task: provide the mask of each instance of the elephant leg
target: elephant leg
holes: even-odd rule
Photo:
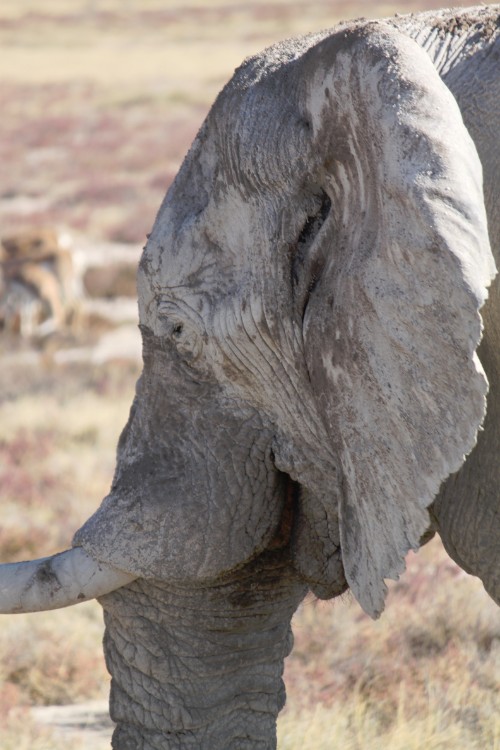
[[[282,676],[284,659],[292,647],[291,617],[307,591],[292,569],[287,548],[268,551],[236,573],[214,585],[189,587],[139,580],[100,599],[105,611],[106,634],[104,642],[107,665],[112,676],[110,712],[117,725],[112,745],[115,750],[231,750],[269,750],[276,747],[276,718],[285,701],[285,690]]]

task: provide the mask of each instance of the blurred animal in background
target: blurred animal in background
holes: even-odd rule
[[[69,237],[51,228],[44,228],[24,231],[3,238],[0,250],[0,330],[19,334],[23,337],[44,336],[63,329],[70,325],[74,319],[77,301],[79,296],[78,283],[69,246]]]

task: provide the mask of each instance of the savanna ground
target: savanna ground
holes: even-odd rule
[[[92,239],[142,244],[164,193],[217,91],[242,59],[279,38],[334,25],[340,19],[438,7],[439,3],[389,2],[383,4],[286,0],[235,2],[151,0],[1,0],[0,21],[0,235],[41,224],[63,227]],[[436,539],[416,555],[410,554],[406,576],[391,586],[385,615],[373,624],[348,597],[330,604],[307,600],[294,620],[295,647],[285,669],[289,701],[278,726],[282,750],[382,750],[500,750],[500,615],[477,581],[463,574],[447,557]],[[115,443],[127,415],[140,365],[120,359],[96,367],[87,363],[56,365],[50,356],[38,360],[36,368],[6,360],[11,342],[0,342],[0,561],[11,561],[49,554],[67,548],[73,533],[106,493],[113,473]],[[101,653],[102,621],[99,605],[91,602],[66,611],[0,618],[0,747],[4,750],[56,750],[69,741],[38,725],[29,708],[106,698],[109,684]],[[109,747],[109,742],[82,737],[81,747]]]

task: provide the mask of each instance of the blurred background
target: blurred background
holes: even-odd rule
[[[42,556],[68,547],[73,533],[106,494],[112,477],[116,441],[127,416],[140,366],[134,270],[159,205],[215,96],[241,60],[279,39],[333,26],[339,21],[362,16],[378,17],[440,7],[440,2],[370,2],[366,0],[205,0],[2,0],[0,7],[0,423],[0,561]],[[279,726],[281,750],[367,750],[500,750],[500,625],[498,613],[478,582],[460,572],[435,539],[417,555],[410,554],[406,576],[391,585],[387,611],[375,624],[347,597],[332,604],[307,600],[295,618],[295,649],[285,668],[289,700]],[[0,618],[0,747],[4,750],[56,750],[63,747],[109,748],[110,729],[105,714],[108,682],[101,651],[102,615],[95,602],[68,611]]]

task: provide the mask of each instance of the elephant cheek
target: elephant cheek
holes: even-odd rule
[[[340,595],[348,588],[342,562],[336,506],[331,501],[330,494],[314,493],[302,485],[299,492],[293,536],[292,549],[294,567],[316,596],[321,599],[329,599]]]

